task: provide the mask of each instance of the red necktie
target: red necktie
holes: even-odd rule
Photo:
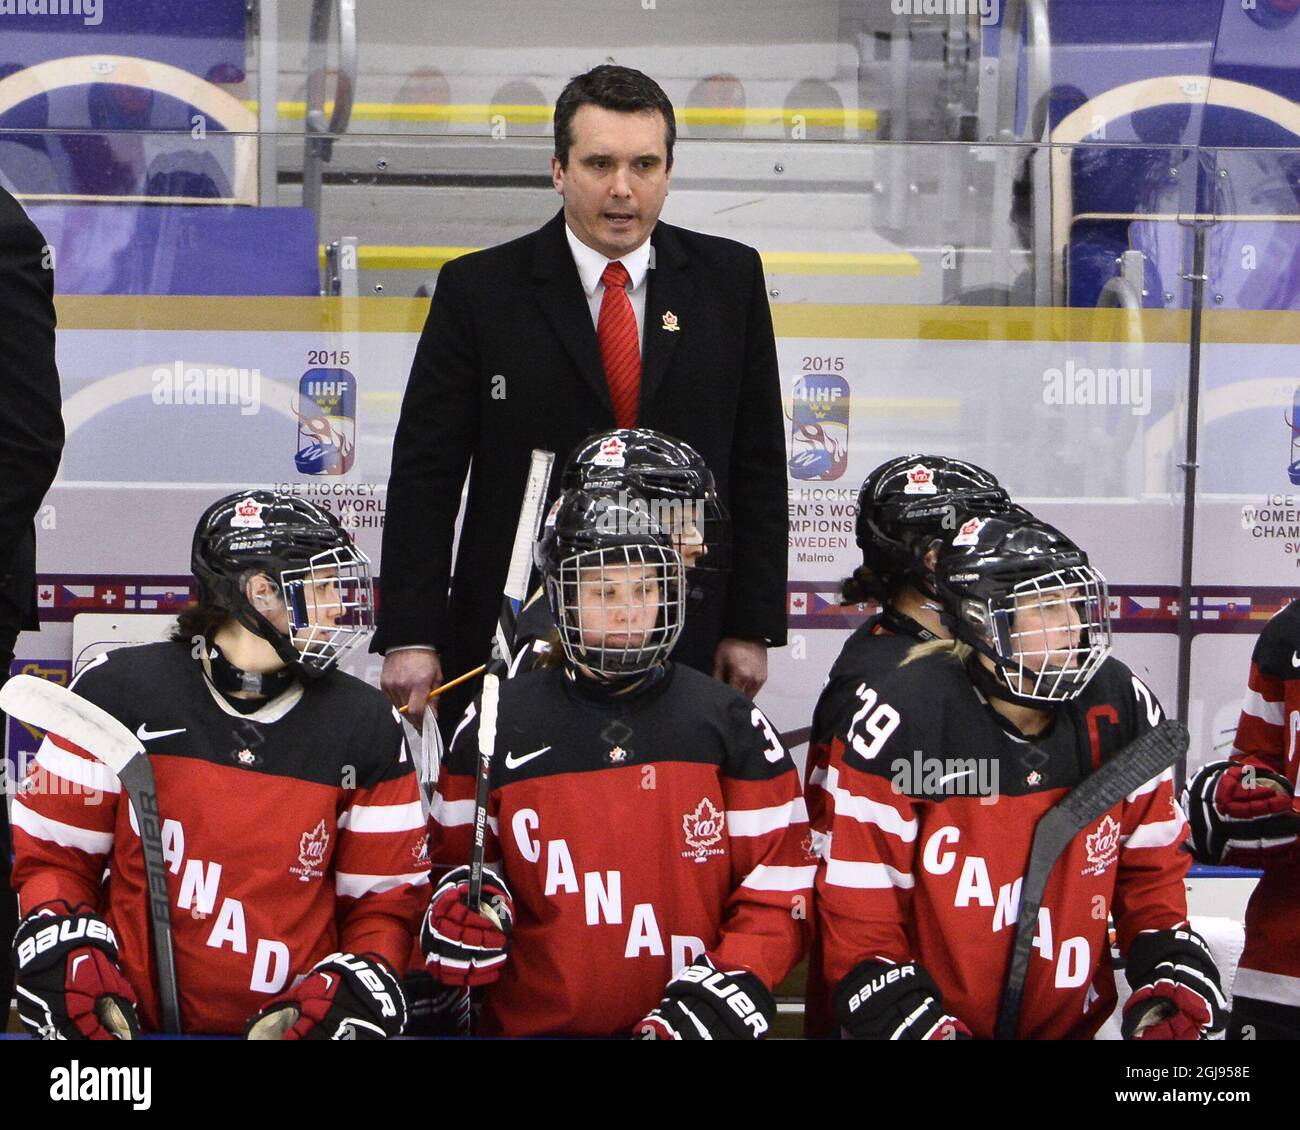
[[[636,425],[641,367],[639,340],[634,310],[625,288],[631,277],[621,262],[615,261],[607,265],[601,277],[604,291],[598,319],[597,337],[610,392],[616,425],[620,428],[632,428]]]

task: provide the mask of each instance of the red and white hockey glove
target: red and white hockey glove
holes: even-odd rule
[[[476,912],[467,905],[470,867],[464,866],[449,871],[433,893],[421,927],[420,944],[429,973],[444,985],[476,987],[496,982],[506,962],[508,941],[514,918],[513,898],[503,879],[485,867],[480,907]]]
[[[1216,964],[1205,942],[1192,929],[1182,928],[1140,933],[1126,955],[1126,977],[1133,991],[1123,1010],[1121,1031],[1124,1039],[1163,1040],[1198,1040],[1221,1031],[1227,1023],[1226,1005]]]
[[[65,902],[50,903],[21,922],[13,942],[13,961],[16,972],[18,1009],[21,1021],[40,1039],[133,1039],[139,1036],[135,993],[119,969],[117,942],[109,925],[83,905],[75,909]]]
[[[769,1031],[776,1012],[775,999],[757,975],[744,970],[721,972],[706,955],[679,972],[667,985],[664,996],[657,1008],[635,1026],[634,1038],[645,1040],[754,1040],[763,1038]]]
[[[917,963],[898,964],[886,959],[870,959],[859,964],[841,981],[834,994],[836,1015],[847,1038],[867,1040],[959,1040],[972,1038],[969,1030],[959,1019],[944,1010],[941,991],[926,970]]]
[[[399,1036],[406,1022],[406,1006],[399,981],[386,964],[376,956],[334,953],[321,960],[294,988],[271,1001],[249,1021],[244,1032],[247,1040],[377,1040]]]
[[[1203,767],[1186,786],[1184,800],[1191,830],[1193,855],[1203,863],[1250,867],[1262,867],[1294,857],[1300,828],[1300,815],[1293,810],[1292,788],[1286,778],[1265,769],[1222,760]]]

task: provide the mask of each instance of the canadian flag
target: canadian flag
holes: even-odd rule
[[[47,584],[40,584],[36,586],[36,603],[39,608],[51,608],[55,607],[55,587]]]
[[[807,613],[807,593],[798,592],[796,593],[791,593],[789,599],[789,613],[795,615],[803,615]]]

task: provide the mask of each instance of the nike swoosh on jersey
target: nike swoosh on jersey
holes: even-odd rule
[[[939,779],[938,784],[941,787],[950,781],[972,774],[976,771],[973,769],[952,773],[944,776]]]
[[[549,745],[530,753],[517,757],[512,752],[508,752],[505,759],[506,768],[516,768],[537,757],[549,751],[552,747]]]
[[[141,723],[136,732],[137,738],[143,742],[186,732],[186,728],[151,731],[147,729],[147,724]]]

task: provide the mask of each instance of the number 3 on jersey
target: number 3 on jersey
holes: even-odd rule
[[[876,691],[864,683],[859,685],[853,693],[863,703],[851,720],[848,733],[850,747],[862,758],[869,760],[875,757],[901,720],[897,711],[887,703],[879,702]]]

